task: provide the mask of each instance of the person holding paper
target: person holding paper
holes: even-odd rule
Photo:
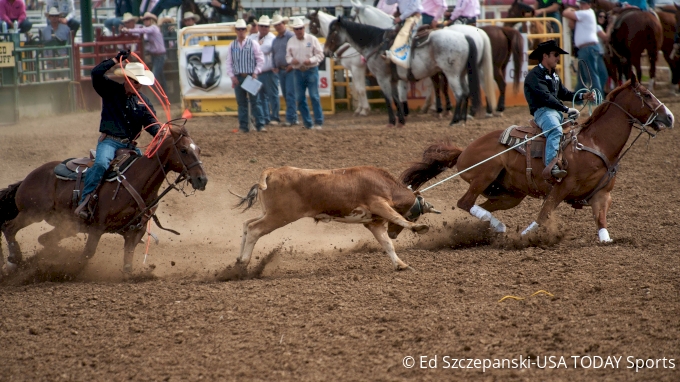
[[[239,127],[240,131],[246,133],[249,131],[248,124],[249,120],[248,105],[250,103],[251,109],[255,122],[257,131],[263,132],[266,131],[263,121],[261,105],[256,96],[249,93],[241,86],[247,77],[250,76],[255,80],[261,71],[264,63],[264,56],[258,43],[252,40],[247,38],[247,27],[246,23],[243,19],[239,19],[234,25],[237,37],[228,47],[226,61],[226,71],[232,82],[232,88],[234,88],[238,107],[238,113]]]
[[[314,36],[305,32],[305,26],[303,22],[300,18],[295,18],[292,24],[295,36],[294,38],[290,38],[287,44],[286,55],[286,61],[294,68],[297,99],[297,105],[303,120],[305,128],[310,129],[321,130],[324,120],[319,94],[319,76],[318,65],[324,58],[323,48],[318,39]],[[314,113],[314,125],[312,125],[312,121],[305,94],[308,89]]]
[[[268,16],[262,15],[257,24],[258,33],[250,35],[248,38],[259,44],[264,57],[264,62],[261,73],[258,77],[259,81],[262,82],[262,88],[258,95],[258,99],[263,110],[263,121],[264,125],[277,125],[280,123],[279,112],[280,105],[279,104],[278,78],[277,74],[273,72],[272,53],[272,44],[276,37],[270,30],[270,20]]]

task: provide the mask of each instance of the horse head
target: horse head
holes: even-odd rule
[[[319,10],[315,10],[306,15],[306,18],[310,20],[309,25],[309,32],[314,35],[318,36],[320,32],[321,28],[318,15]]]
[[[194,189],[204,191],[208,180],[200,158],[200,147],[195,144],[186,128],[182,125],[168,124],[169,128],[161,129],[158,134],[163,134],[160,138],[162,142],[158,153],[159,159],[165,163],[165,169],[182,174],[187,177]]]
[[[523,2],[518,0],[514,0],[511,6],[508,10],[508,18],[534,17],[535,11],[533,7]]]
[[[674,124],[674,116],[670,110],[661,102],[646,88],[638,81],[637,77],[633,73],[631,79],[618,88],[613,91],[608,95],[607,100],[620,106],[632,116],[646,126],[651,126],[656,132],[665,128],[673,128]]]
[[[370,25],[385,29],[393,27],[393,23],[394,17],[375,7],[363,4],[357,1],[352,0],[354,21],[361,24]]]
[[[329,28],[329,32],[327,36],[326,40],[324,44],[324,54],[329,57],[333,55],[333,54],[340,46],[346,42],[346,33],[341,25],[343,21],[340,15],[337,19],[330,23]]]

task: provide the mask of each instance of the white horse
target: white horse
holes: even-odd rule
[[[352,14],[356,23],[374,26],[383,29],[390,29],[394,28],[394,17],[373,6],[367,5],[355,0],[350,0],[353,6]],[[398,89],[399,99],[402,103],[406,115],[410,114],[408,113],[408,81],[400,81],[398,83]]]
[[[458,31],[472,38],[475,42],[479,54],[477,63],[483,79],[483,87],[487,100],[487,115],[490,115],[496,108],[496,86],[493,75],[493,58],[490,40],[486,32],[478,28],[464,25],[454,25],[447,28]],[[390,28],[393,23],[393,17],[374,7],[362,4],[355,0],[350,0],[356,12],[355,21],[362,24],[372,25],[381,28]],[[431,81],[424,81],[426,86],[432,87]],[[430,94],[434,93],[431,89]],[[425,105],[429,105],[428,101]]]
[[[351,82],[354,92],[354,97],[357,101],[355,115],[359,115],[366,116],[370,111],[370,106],[368,102],[366,90],[366,64],[360,53],[358,52],[347,43],[337,49],[335,53],[335,61],[350,71],[352,78]],[[320,34],[326,38],[328,35],[328,27],[331,22],[335,20],[335,17],[322,11],[316,11],[306,16],[311,20],[309,25],[311,34]]]
[[[468,97],[472,95],[473,105],[480,106],[479,73],[477,65],[477,49],[473,39],[457,31],[444,29],[434,31],[428,35],[428,39],[413,50],[410,71],[415,80],[426,78],[440,72],[444,73],[456,98],[456,109],[451,124],[466,120]],[[402,127],[405,123],[403,107],[397,96],[397,79],[406,80],[410,73],[404,68],[396,67],[389,63],[381,57],[380,52],[387,49],[385,45],[390,41],[389,34],[394,34],[394,31],[356,23],[339,18],[330,24],[329,33],[325,45],[325,53],[330,54],[339,46],[345,43],[349,43],[366,58],[368,67],[377,79],[385,98],[388,111],[389,122],[388,127]],[[465,72],[467,72],[470,86],[461,80]],[[396,104],[398,125],[392,107],[392,102]]]

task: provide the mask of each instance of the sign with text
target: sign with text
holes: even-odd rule
[[[15,59],[13,53],[14,47],[14,43],[10,42],[0,42],[0,67],[15,67]]]

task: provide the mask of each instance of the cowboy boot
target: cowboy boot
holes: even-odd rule
[[[567,171],[559,168],[558,165],[554,165],[551,171],[551,175],[554,177],[558,179],[561,179],[567,176]]]

